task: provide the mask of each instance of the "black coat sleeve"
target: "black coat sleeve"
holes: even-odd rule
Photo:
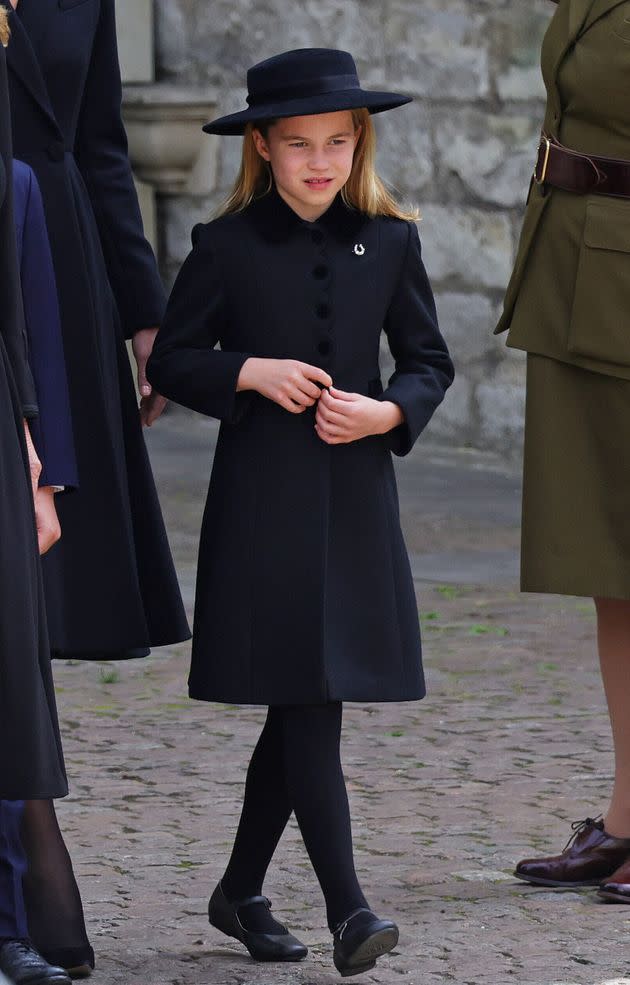
[[[404,413],[405,421],[388,434],[391,451],[400,456],[408,453],[432,416],[454,378],[454,368],[445,342],[439,330],[432,289],[422,260],[420,242],[416,224],[410,223],[407,250],[399,281],[386,317],[385,330],[395,363],[395,370],[384,392],[379,399],[396,403]]]
[[[34,172],[17,162],[14,167],[16,216],[21,232],[17,243],[21,243],[20,268],[29,362],[34,379],[40,416],[31,426],[32,439],[42,464],[39,486],[63,486],[67,489],[78,487],[78,478],[68,385],[54,271],[41,195]]]
[[[144,236],[141,216],[129,160],[127,140],[121,116],[122,89],[117,47],[114,0],[101,0],[101,10],[84,91],[75,148],[78,165],[86,183],[96,217],[110,280],[127,338],[138,330],[159,325],[164,314],[165,296],[153,252]]]
[[[222,285],[217,263],[204,226],[198,226],[192,231],[193,247],[177,278],[168,302],[165,318],[158,334],[147,367],[148,380],[161,394],[178,403],[208,416],[234,422],[240,417],[251,395],[245,392],[237,393],[236,387],[240,371],[249,354],[215,349],[226,324],[226,317]]]
[[[18,270],[13,201],[12,148],[5,51],[0,43],[0,166],[4,173],[0,178],[0,329],[15,381],[24,417],[31,418],[37,416],[37,407],[34,384],[28,364],[26,336],[21,296],[21,288]],[[4,198],[2,194],[2,185],[4,185]]]

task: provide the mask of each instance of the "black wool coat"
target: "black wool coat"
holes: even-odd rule
[[[193,698],[241,703],[308,703],[332,700],[391,701],[421,698],[424,694],[418,614],[409,564],[401,532],[391,452],[406,455],[432,415],[454,377],[451,360],[437,325],[433,296],[422,261],[416,224],[366,216],[346,208],[340,197],[316,223],[304,223],[274,191],[239,214],[222,217],[193,231],[193,249],[176,282],[149,367],[151,382],[172,399],[222,421],[201,535],[190,689]],[[327,369],[338,388],[397,402],[406,419],[393,433],[329,447],[315,433],[313,409],[296,416],[256,393],[235,391],[239,371],[248,356],[298,359]],[[397,368],[384,394],[379,373],[379,342],[384,329]]]
[[[0,44],[0,799],[33,799],[63,796],[67,790],[52,680],[43,593],[22,419],[36,415],[35,391],[26,356],[26,342],[16,250],[12,186],[12,156],[5,52]]]
[[[116,43],[114,0],[24,0],[10,19],[12,32],[8,53],[15,156],[32,166],[41,188],[57,283],[77,458],[79,490],[57,502],[64,537],[42,561],[52,650],[79,658],[119,658],[147,653],[148,647],[183,640],[189,634],[141,428],[125,340],[137,330],[159,325],[166,301],[153,254],[144,237],[121,118],[121,86]]]

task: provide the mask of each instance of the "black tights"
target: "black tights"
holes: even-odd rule
[[[233,901],[261,894],[266,871],[290,816],[294,812],[308,853],[325,898],[329,926],[332,930],[355,909],[367,906],[355,872],[349,806],[340,758],[342,703],[329,703],[321,705],[272,706],[249,765],[242,812],[233,850],[222,884],[225,895]]]
[[[68,967],[94,963],[94,955],[87,936],[81,898],[74,874],[71,861],[58,824],[53,800],[26,801],[22,824],[22,842],[28,861],[28,868],[23,883],[30,937],[40,952],[53,964]]]

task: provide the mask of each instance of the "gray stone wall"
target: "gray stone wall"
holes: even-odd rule
[[[524,358],[492,335],[513,258],[544,105],[539,66],[540,43],[553,8],[548,0],[307,0],[292,6],[281,0],[155,0],[157,80],[178,84],[217,87],[219,113],[243,108],[245,68],[267,56],[297,46],[338,46],[353,52],[364,85],[404,91],[416,96],[414,104],[378,118],[380,172],[404,199],[419,205],[422,215],[420,229],[426,264],[434,285],[442,327],[454,355],[459,376],[431,426],[432,437],[452,443],[485,447],[509,454],[518,451],[522,432]],[[238,137],[215,140],[216,176],[206,195],[163,199],[160,204],[161,257],[166,277],[171,280],[187,251],[192,223],[208,217],[231,188],[241,151]]]

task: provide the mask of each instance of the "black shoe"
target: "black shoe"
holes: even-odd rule
[[[72,979],[82,979],[90,976],[95,967],[95,954],[89,943],[71,947],[52,949],[42,949],[42,955],[48,963],[64,968]]]
[[[35,949],[29,941],[21,940],[5,940],[0,946],[0,971],[5,974],[14,985],[71,985],[71,979],[63,968],[50,965],[44,959]]]
[[[286,928],[279,924],[280,932],[274,933],[255,932],[247,930],[242,924],[238,914],[239,909],[255,904],[263,904],[270,911],[271,903],[266,897],[256,896],[232,903],[227,900],[219,882],[209,902],[208,913],[210,924],[224,933],[238,940],[244,945],[255,960],[262,961],[299,961],[305,958],[308,952],[306,946],[289,933]]]
[[[355,911],[341,924],[334,930],[334,951],[333,958],[335,966],[343,978],[367,972],[375,967],[377,958],[391,951],[397,944],[399,937],[398,927],[391,920],[381,920],[368,909],[362,908]]]

